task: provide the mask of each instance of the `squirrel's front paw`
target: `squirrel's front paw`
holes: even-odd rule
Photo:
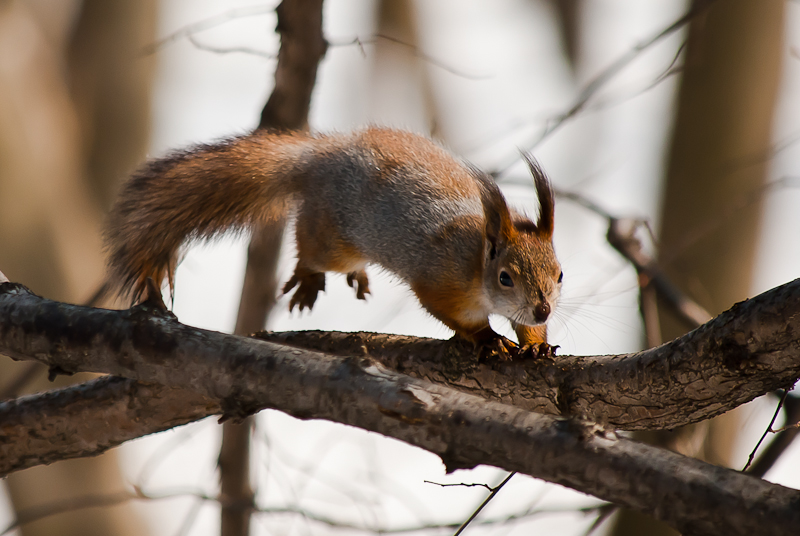
[[[347,282],[349,286],[356,289],[356,293],[357,299],[364,300],[366,299],[365,295],[371,293],[369,289],[367,275],[363,269],[358,271],[354,271],[347,274]],[[357,286],[353,284],[357,282]]]
[[[498,359],[502,361],[533,359],[554,359],[559,345],[552,346],[544,342],[522,345],[518,345],[503,336],[497,335],[496,337],[482,340],[480,344],[480,359]]]
[[[520,346],[517,357],[521,359],[552,359],[556,357],[556,350],[560,347],[557,345],[552,346],[544,342]]]
[[[483,360],[490,359],[496,359],[502,361],[509,361],[517,358],[520,348],[512,341],[503,336],[497,335],[498,336],[479,342],[479,358]]]
[[[289,310],[292,311],[297,304],[301,313],[305,307],[311,310],[320,291],[324,291],[325,287],[325,274],[320,272],[304,273],[299,274],[296,270],[294,274],[284,286],[282,291],[285,295],[293,288],[299,284],[297,289],[292,296],[289,305]]]

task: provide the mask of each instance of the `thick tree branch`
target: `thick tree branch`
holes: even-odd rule
[[[672,428],[715,416],[774,389],[790,387],[800,374],[800,279],[737,305],[702,327],[670,343],[636,354],[617,356],[560,356],[553,360],[517,362],[478,362],[472,349],[453,342],[374,334],[310,333],[271,335],[282,343],[339,354],[369,356],[402,373],[450,385],[479,396],[531,410],[556,415],[573,415],[626,430]],[[141,307],[122,312],[83,308],[41,299],[20,286],[8,283],[0,287],[0,351],[18,359],[36,359],[60,370],[105,372],[132,378],[176,386],[184,383],[166,380],[164,366],[186,361],[178,367],[181,373],[226,359],[237,363],[250,382],[260,367],[255,355],[291,357],[292,352],[286,347],[190,328],[166,316],[154,316]],[[205,392],[214,397],[226,397],[241,388],[235,377],[227,379],[229,393]],[[265,403],[257,397],[239,403],[256,407]],[[199,386],[186,386],[203,394]],[[170,357],[162,365],[159,356]]]
[[[490,464],[556,482],[653,515],[694,533],[746,534],[769,526],[773,534],[794,532],[800,521],[800,493],[621,438],[592,425],[541,415],[401,375],[365,355],[375,340],[359,339],[359,356],[341,357],[196,329],[179,324],[167,313],[156,314],[141,307],[122,312],[83,308],[45,300],[14,284],[0,284],[0,351],[18,359],[34,359],[67,371],[88,370],[116,374],[144,381],[180,387],[218,401],[228,415],[244,414],[265,407],[273,407],[302,418],[322,418],[350,424],[409,442],[440,455],[450,468]],[[495,399],[517,401],[509,386],[530,375],[538,375],[551,392],[545,397],[552,410],[601,415],[614,386],[635,405],[657,402],[655,412],[645,407],[632,422],[648,418],[651,423],[696,418],[698,411],[669,411],[662,405],[678,398],[671,383],[676,381],[694,405],[704,402],[701,395],[724,385],[734,401],[749,384],[761,385],[763,392],[791,384],[800,372],[800,343],[797,338],[800,315],[800,279],[737,306],[700,329],[661,348],[630,356],[564,357],[552,362],[495,364],[491,366],[471,361],[470,352],[454,343],[423,341],[418,344],[438,349],[433,357],[442,363],[441,373],[461,383],[471,369],[478,379],[460,387],[478,390],[477,380],[496,390]],[[418,361],[408,354],[398,362],[410,372]],[[705,412],[721,411],[721,400],[706,405]],[[709,361],[711,365],[698,368],[697,361]],[[626,421],[621,415],[607,414],[617,420]]]
[[[556,415],[575,415],[623,429],[648,429],[676,427],[716,415],[773,389],[789,386],[796,380],[800,366],[796,336],[800,319],[800,279],[738,305],[699,329],[662,347],[631,355],[586,357],[561,356],[554,360],[529,361],[521,363],[477,362],[471,349],[452,342],[373,334],[309,333],[261,335],[286,344],[338,354],[368,354],[389,367],[409,375],[451,385],[465,391],[512,405]],[[150,344],[157,353],[166,350],[165,344],[192,359],[189,349],[197,344],[199,335],[208,343],[204,354],[233,355],[252,352],[253,341],[188,328],[165,317],[152,316],[141,308],[121,312],[83,308],[44,300],[11,283],[0,286],[0,350],[26,360],[37,354],[34,347],[48,350],[38,359],[61,371],[101,371],[139,378],[133,370],[114,364],[116,352],[124,342],[136,343],[136,351],[146,363]],[[267,345],[259,350],[266,353],[277,347]],[[93,355],[94,364],[83,357]]]
[[[126,441],[194,421],[221,411],[218,401],[187,390],[116,377],[104,377],[78,385],[0,403],[0,477],[10,472],[64,459],[97,455]]]

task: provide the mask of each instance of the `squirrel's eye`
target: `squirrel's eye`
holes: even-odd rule
[[[563,277],[563,271],[559,273],[558,282],[559,284],[562,283]]]
[[[514,285],[513,281],[510,276],[506,271],[501,271],[499,275],[499,280],[500,284],[506,287],[513,287]]]

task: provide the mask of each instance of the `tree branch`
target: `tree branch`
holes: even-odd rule
[[[126,441],[198,420],[221,412],[219,402],[187,390],[155,384],[148,384],[118,377],[104,377],[81,384],[0,403],[0,476],[22,469],[65,459],[98,455]]]
[[[574,415],[625,430],[674,428],[715,416],[775,389],[790,387],[800,374],[800,353],[796,334],[800,332],[800,278],[740,304],[692,332],[663,346],[634,354],[615,356],[559,356],[554,360],[532,360],[520,362],[478,361],[472,347],[455,342],[389,335],[309,332],[260,335],[273,341],[331,354],[366,355],[401,373],[449,385],[481,397],[552,415]],[[40,299],[18,284],[0,284],[0,351],[17,359],[36,359],[58,370],[103,372],[146,381],[185,387],[215,398],[234,396],[252,383],[261,365],[255,356],[275,356],[294,361],[294,351],[283,346],[183,326],[168,315],[151,313],[141,306],[124,312],[86,308]],[[236,362],[245,383],[228,377],[224,393],[207,390],[184,381],[191,370],[193,382],[207,381],[205,367],[213,367],[221,360]],[[265,402],[251,393],[250,399],[238,402],[245,408],[260,407]],[[177,365],[178,377],[172,382],[165,375]]]
[[[34,359],[66,371],[87,370],[179,387],[213,399],[228,416],[243,415],[268,406],[302,418],[321,418],[357,426],[411,443],[441,456],[450,470],[485,463],[556,482],[650,514],[696,534],[749,534],[769,526],[772,534],[793,534],[800,525],[800,492],[615,436],[596,425],[538,414],[400,374],[366,355],[381,336],[351,335],[359,346],[358,354],[343,357],[196,329],[180,324],[170,315],[139,307],[124,311],[90,309],[44,300],[18,284],[0,284],[0,351],[17,359]],[[396,361],[406,373],[431,361],[440,361],[440,373],[453,384],[474,392],[494,393],[493,399],[511,402],[527,399],[511,390],[542,386],[546,395],[530,393],[530,400],[541,402],[545,410],[629,423],[633,426],[684,423],[704,414],[716,414],[760,393],[791,385],[800,373],[800,279],[738,305],[701,328],[660,348],[628,356],[570,357],[527,363],[477,363],[470,348],[451,342],[423,341]],[[402,337],[392,340],[397,347],[413,340]],[[624,403],[633,416],[621,414],[619,404]],[[726,391],[726,399],[707,400]]]

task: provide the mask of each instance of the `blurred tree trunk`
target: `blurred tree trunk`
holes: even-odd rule
[[[564,50],[567,59],[570,66],[574,71],[577,64],[579,49],[579,40],[580,34],[579,30],[580,0],[551,0],[557,16]]]
[[[685,65],[677,106],[677,116],[671,143],[662,208],[660,238],[660,259],[667,274],[686,293],[714,315],[749,296],[760,224],[761,202],[755,202],[741,209],[744,201],[758,201],[756,191],[766,181],[772,121],[780,79],[783,45],[783,0],[726,0],[715,4],[690,23]],[[740,421],[736,413],[731,413],[700,426],[678,431],[647,434],[651,441],[719,465],[729,465]],[[640,515],[624,512],[617,519],[614,534],[676,534],[672,530]],[[669,340],[687,331],[687,327],[661,306],[660,320],[664,339]]]
[[[437,139],[441,134],[435,109],[436,103],[427,63],[420,58],[423,46],[420,42],[417,19],[418,15],[414,0],[382,0],[377,3],[376,18],[377,34],[388,39],[377,39],[370,67],[370,116],[377,118],[379,123],[389,125],[401,125],[412,130],[424,132]]]
[[[115,186],[129,168],[144,157],[149,131],[149,107],[152,60],[141,60],[139,50],[154,38],[156,0],[133,2],[108,2],[100,0],[49,2],[41,0],[11,1],[0,3],[0,265],[6,275],[48,297],[66,301],[83,301],[102,280],[103,272],[100,232],[102,217]],[[117,491],[123,487],[115,453],[110,453],[95,459],[75,460],[13,474],[5,480],[15,510],[19,510],[63,498]],[[97,535],[104,534],[142,534],[144,530],[127,504],[111,508],[99,508],[57,515],[21,528],[23,534]],[[0,392],[28,367],[0,358]],[[58,379],[55,385],[47,382],[42,369],[27,391],[38,391],[86,379],[85,375]]]
[[[71,92],[81,129],[82,158],[85,164],[83,177],[103,214],[112,203],[119,183],[139,165],[147,153],[151,123],[150,112],[153,60],[142,56],[142,48],[154,40],[155,32],[156,0],[117,2],[102,0],[84,0],[68,51],[68,62]]]
[[[323,0],[283,0],[276,10],[278,17],[277,31],[281,34],[281,46],[279,51],[273,90],[263,109],[258,129],[307,130],[311,97],[316,80],[317,68],[327,48],[322,29],[322,14]],[[281,219],[262,226],[254,231],[248,249],[248,257],[240,303],[234,333],[244,335],[263,329],[275,304],[278,289],[277,270],[285,224],[285,220]],[[250,482],[250,435],[255,422],[253,417],[248,417],[241,423],[226,422],[223,426],[223,438],[219,456],[222,536],[246,536],[249,532],[250,518],[254,505],[254,494]]]

